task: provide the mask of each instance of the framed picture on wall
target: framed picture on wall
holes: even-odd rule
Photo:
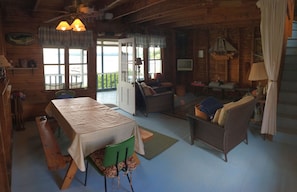
[[[191,59],[177,59],[177,71],[192,71],[193,69],[193,60]]]

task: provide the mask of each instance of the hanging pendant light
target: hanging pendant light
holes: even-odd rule
[[[79,18],[76,18],[70,26],[67,21],[61,21],[56,28],[56,30],[66,31],[67,30],[71,30],[79,32],[84,31],[86,31],[86,27],[85,26]]]
[[[86,31],[86,30],[85,26],[79,18],[76,18],[71,25],[71,26],[74,32],[75,31]]]
[[[56,28],[56,30],[63,30],[61,31],[71,30],[72,29],[70,25],[69,25],[67,21],[61,21]]]
[[[80,26],[82,27],[77,27],[73,28],[73,31],[81,32],[82,31],[86,31],[86,30],[85,26]]]

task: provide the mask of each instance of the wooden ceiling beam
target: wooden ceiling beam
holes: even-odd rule
[[[139,20],[135,22],[133,22],[137,24],[151,22],[163,24],[161,23],[169,23],[173,22],[177,20],[186,20],[190,18],[194,18],[198,16],[203,16],[207,14],[207,10],[205,9],[201,9],[199,10],[194,11],[196,12],[191,11],[185,12],[182,15],[178,14],[182,12],[178,12],[177,14],[168,16],[162,14],[160,15],[154,15],[156,16],[152,18],[142,19],[144,20]]]
[[[233,16],[237,17],[236,14],[240,14],[248,11],[253,12],[256,8],[259,13],[258,7],[257,9],[256,4],[256,0],[252,0],[248,2],[239,0],[229,0],[224,1],[184,1],[186,2],[177,1],[163,2],[157,6],[153,6],[149,9],[145,9],[139,12],[130,15],[125,17],[125,21],[129,23],[143,24],[144,23],[150,22],[158,24],[174,22],[176,20],[189,20],[189,18],[195,18],[195,16],[208,15],[210,18],[212,14],[216,14],[220,12],[234,12]],[[231,7],[227,6],[230,2]],[[235,2],[239,3],[231,4]]]
[[[132,23],[137,22],[143,22],[152,20],[165,18],[168,17],[172,18],[177,16],[179,17],[190,12],[192,12],[196,14],[200,14],[200,12],[205,12],[209,8],[210,4],[205,4],[197,3],[185,6],[181,6],[179,2],[179,4],[175,3],[176,4],[170,4],[167,6],[155,6],[151,8],[148,10],[144,10],[135,14],[129,16],[125,18],[128,21]]]
[[[168,15],[164,14],[158,14],[160,15],[155,14],[155,16],[150,18],[145,18],[138,15],[139,14],[133,16],[136,18],[130,17],[127,21],[131,22],[135,22],[137,24],[141,24],[146,23],[150,25],[163,25],[173,23],[190,23],[200,18],[205,22],[210,22],[212,23],[216,21],[220,22],[224,21],[233,20],[237,20],[241,21],[242,19],[247,20],[255,16],[256,19],[260,19],[260,11],[253,3],[250,7],[242,6],[238,6],[235,8],[230,8],[230,12],[227,8],[218,7],[202,9],[198,9],[195,7],[190,8],[186,8],[186,12],[182,9],[178,10],[178,9],[174,10],[174,14],[168,12]],[[189,25],[191,24],[186,24]]]
[[[205,16],[197,17],[191,19],[183,20],[177,20],[174,22],[169,23],[163,22],[164,23],[155,22],[149,23],[149,25],[158,26],[162,26],[160,27],[166,26],[172,28],[192,28],[196,26],[203,25],[221,24],[236,23],[241,23],[251,21],[260,21],[260,19],[261,19],[259,15],[255,14],[247,15],[243,14],[238,17],[238,15],[235,17],[231,15],[222,16],[222,15],[211,16],[213,17],[209,18]]]
[[[171,0],[138,0],[136,1],[131,1],[128,3],[127,3],[120,7],[118,7],[112,10],[112,12],[114,15],[114,20],[121,18],[127,15],[132,14],[151,7],[152,6],[157,5],[163,2],[169,1]]]

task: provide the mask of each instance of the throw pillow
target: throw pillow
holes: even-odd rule
[[[213,118],[217,110],[218,109],[223,107],[223,106],[220,101],[219,101],[215,98],[211,96],[212,97],[208,97],[200,102],[200,110],[208,115],[210,119],[214,119]]]
[[[195,116],[196,116],[205,120],[209,120],[209,119],[208,115],[200,110],[200,105],[198,104],[199,105],[195,105]]]
[[[141,86],[145,95],[148,96],[156,94],[156,91],[151,87],[145,84],[147,83],[143,82],[142,81]]]
[[[146,96],[150,96],[151,94],[151,93],[148,87],[146,86],[141,88],[143,89],[143,91],[145,95]]]
[[[220,114],[218,119],[218,123],[220,126],[224,126],[225,121],[226,111],[233,105],[234,105],[235,102],[232,102],[224,104],[223,108],[221,109]]]
[[[224,126],[226,117],[226,115],[230,109],[231,109],[240,105],[248,102],[254,99],[254,97],[252,96],[246,96],[241,99],[235,102],[232,102],[225,104],[221,111],[219,116],[218,123],[220,126]]]
[[[152,87],[148,86],[146,87],[148,88],[151,95],[152,95],[156,94],[156,92]]]
[[[222,108],[218,109],[217,109],[213,119],[212,120],[213,123],[218,123],[219,118]]]

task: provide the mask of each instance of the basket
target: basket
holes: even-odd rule
[[[196,116],[205,120],[209,120],[209,119],[208,115],[200,110],[200,105],[198,104],[196,105],[195,106],[195,116]]]

